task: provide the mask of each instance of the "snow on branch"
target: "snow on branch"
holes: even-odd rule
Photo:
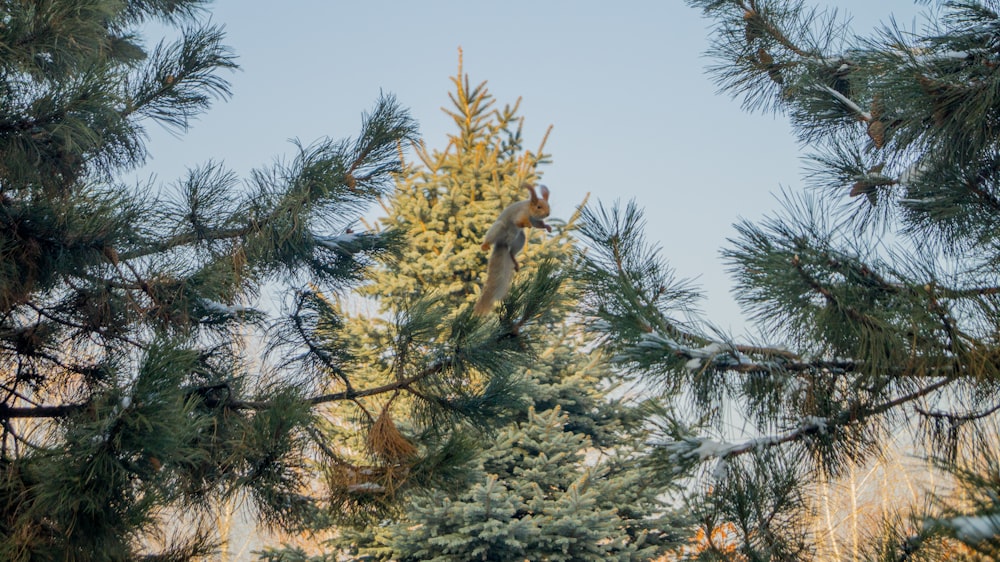
[[[845,96],[840,92],[829,86],[824,85],[820,88],[827,92],[851,110],[860,116],[865,122],[871,122],[873,118],[871,113],[864,110],[852,100]]]
[[[686,345],[669,336],[656,332],[651,332],[643,335],[637,343],[613,358],[616,362],[641,361],[648,358],[650,352],[660,351],[663,355],[686,359],[685,368],[691,371],[708,368],[741,372],[799,372],[817,369],[827,370],[833,372],[842,372],[856,368],[859,363],[849,359],[808,361],[785,349],[749,346],[723,342],[712,341],[701,347]],[[766,358],[758,361],[753,356]]]
[[[373,482],[360,482],[362,483],[351,484],[347,486],[348,491],[352,493],[382,493],[386,491],[386,488],[380,484]]]
[[[736,346],[716,342],[712,342],[703,347],[694,347],[682,344],[673,338],[656,332],[650,332],[643,335],[633,349],[639,352],[643,352],[660,349],[666,352],[689,359],[689,368],[700,368],[702,359],[711,363],[723,363],[718,366],[750,362],[749,358],[739,352]],[[618,360],[632,360],[637,353],[631,353],[627,350],[623,355],[617,357]]]
[[[715,458],[723,460],[755,450],[779,445],[793,441],[807,435],[827,432],[828,419],[812,416],[807,416],[801,420],[799,426],[792,430],[782,434],[763,436],[736,443],[728,443],[705,438],[687,438],[680,441],[667,442],[659,444],[672,452],[676,459],[696,460],[702,462]]]
[[[200,307],[206,312],[202,319],[207,319],[211,316],[220,316],[225,318],[229,318],[244,315],[258,313],[256,309],[250,307],[238,305],[227,305],[220,302],[205,298],[200,298],[197,302]]]
[[[313,235],[313,239],[317,245],[334,252],[351,254],[354,252],[348,248],[354,247],[357,241],[364,233],[347,232],[336,236],[321,236]]]
[[[895,181],[898,184],[906,186],[920,181],[923,176],[931,167],[925,159],[918,159],[903,170]],[[934,202],[931,200],[937,198],[924,198],[919,201]],[[943,196],[940,200],[944,200]],[[908,201],[904,199],[903,201]]]
[[[928,521],[928,525],[936,525],[953,531],[957,539],[967,543],[978,543],[989,539],[993,539],[1000,535],[1000,514],[990,514],[971,516],[958,516],[945,519],[933,519]]]
[[[927,66],[943,62],[949,62],[971,60],[977,57],[988,56],[992,54],[989,49],[979,48],[960,51],[958,50],[952,50],[936,52],[931,52],[921,51],[911,52],[909,61],[916,66]]]

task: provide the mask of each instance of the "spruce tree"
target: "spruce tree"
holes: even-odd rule
[[[511,295],[481,322],[519,334],[531,357],[517,364],[511,382],[521,403],[507,405],[506,415],[490,418],[507,422],[507,426],[471,427],[466,424],[420,424],[423,411],[420,399],[392,401],[391,412],[402,432],[423,451],[438,447],[436,455],[463,461],[449,483],[433,492],[417,491],[388,519],[353,528],[342,525],[336,538],[328,543],[330,554],[308,559],[301,548],[270,549],[260,554],[265,560],[333,559],[336,551],[355,559],[444,560],[493,559],[632,560],[651,559],[677,536],[671,518],[661,517],[660,488],[652,485],[638,461],[644,412],[628,399],[611,399],[615,383],[602,355],[589,348],[578,323],[571,318],[574,288],[562,283],[557,294],[545,286],[560,281],[573,266],[572,222],[549,217],[555,233],[532,230]],[[549,160],[540,147],[536,153],[524,149],[517,104],[497,109],[485,83],[472,86],[460,63],[447,113],[457,126],[442,150],[417,149],[417,161],[398,177],[396,190],[383,206],[387,212],[380,225],[402,231],[409,243],[400,256],[375,269],[360,294],[368,299],[364,307],[381,315],[361,314],[351,322],[355,342],[369,342],[354,352],[359,356],[375,356],[381,341],[399,341],[403,335],[391,320],[400,306],[421,295],[434,295],[454,317],[463,318],[471,311],[485,277],[487,254],[480,247],[485,233],[505,206],[528,197],[524,183],[540,181],[539,165]],[[581,196],[553,185],[552,198]],[[521,319],[526,311],[537,311],[538,320],[526,324]],[[380,411],[385,401],[364,407]],[[468,405],[478,409],[489,405],[478,401]],[[419,427],[433,427],[433,432],[414,430]]]
[[[189,560],[212,552],[216,540],[206,506],[236,498],[245,500],[262,524],[290,530],[312,521],[333,494],[316,469],[340,462],[333,439],[372,443],[366,453],[385,475],[408,473],[413,484],[430,483],[437,464],[413,454],[387,417],[328,433],[334,421],[323,416],[332,404],[408,392],[420,381],[436,381],[420,394],[429,418],[447,414],[484,425],[492,409],[475,410],[467,404],[502,400],[508,366],[526,355],[519,334],[495,323],[485,327],[449,315],[448,332],[398,361],[406,376],[367,386],[344,340],[343,319],[330,311],[320,295],[336,295],[360,281],[367,266],[399,244],[394,232],[354,233],[351,228],[362,211],[384,194],[402,165],[400,154],[416,137],[415,123],[390,95],[380,98],[354,138],[297,143],[291,157],[260,167],[243,181],[217,163],[202,163],[173,186],[128,186],[123,178],[146,160],[144,127],[153,124],[183,132],[193,118],[230,91],[221,73],[237,66],[219,27],[207,23],[202,1],[48,0],[5,3],[0,28],[0,383],[3,397],[0,401],[0,560]],[[438,325],[439,309],[419,302],[402,311],[416,339]],[[138,33],[151,20],[180,29],[180,38],[147,48]],[[469,389],[462,374],[475,370],[482,385]],[[264,294],[284,302],[284,312],[273,313]],[[266,342],[270,356],[254,352],[258,341]],[[517,319],[530,323],[533,312],[523,310]],[[363,497],[351,507],[371,510]]]
[[[724,91],[740,98],[747,109],[786,115],[809,154],[808,194],[786,194],[784,209],[760,222],[742,221],[724,256],[735,277],[737,299],[762,328],[760,338],[740,341],[714,330],[689,312],[697,293],[668,267],[657,245],[644,241],[642,213],[636,204],[591,207],[580,227],[590,246],[583,277],[588,286],[588,313],[603,344],[614,350],[621,370],[641,374],[673,400],[662,416],[657,455],[664,478],[695,477],[690,507],[707,538],[725,528],[729,542],[708,545],[697,556],[756,560],[812,558],[816,539],[805,524],[817,480],[836,479],[898,443],[911,455],[927,456],[954,475],[963,494],[944,496],[869,528],[863,556],[873,560],[953,559],[1000,556],[1000,490],[997,486],[998,335],[997,232],[994,226],[999,200],[997,68],[1000,5],[992,1],[942,1],[919,34],[890,24],[869,37],[855,36],[836,13],[818,11],[796,0],[687,0],[713,21],[712,74]]]
[[[626,513],[631,506],[617,504],[632,499],[616,480],[622,475],[610,475],[597,466],[588,466],[583,457],[591,445],[583,434],[565,430],[567,416],[557,407],[541,413],[529,410],[528,419],[503,429],[475,471],[476,479],[470,487],[453,498],[441,492],[417,498],[409,509],[407,519],[393,527],[388,543],[396,560],[456,561],[483,559],[493,560],[610,561],[652,560],[661,550],[655,542],[644,543],[622,531],[629,523],[618,510]]]

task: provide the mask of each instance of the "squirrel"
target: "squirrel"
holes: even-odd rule
[[[548,187],[539,186],[540,199],[533,185],[525,184],[530,194],[530,199],[516,202],[505,208],[497,220],[486,233],[482,249],[489,250],[492,244],[493,249],[488,260],[487,276],[482,293],[474,308],[474,314],[482,315],[490,311],[495,301],[504,299],[512,283],[514,274],[520,268],[515,255],[524,247],[526,240],[523,228],[543,228],[549,232],[553,229],[542,220],[550,214]]]

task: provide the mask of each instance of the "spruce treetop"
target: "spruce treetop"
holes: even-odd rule
[[[397,190],[387,201],[381,225],[404,240],[404,249],[373,270],[360,293],[377,301],[379,314],[352,314],[344,326],[351,335],[353,356],[368,367],[364,374],[372,381],[393,380],[415,350],[449,338],[448,332],[473,319],[480,328],[498,325],[524,336],[514,344],[527,353],[513,361],[502,358],[511,377],[504,379],[471,369],[462,372],[462,387],[415,383],[413,396],[402,394],[391,401],[391,414],[401,433],[415,444],[425,458],[451,461],[447,486],[431,491],[413,488],[400,489],[410,501],[389,514],[398,521],[366,519],[361,527],[340,527],[329,548],[358,559],[401,560],[533,559],[649,560],[675,538],[656,496],[660,488],[650,484],[637,459],[641,446],[643,413],[627,400],[608,397],[616,383],[601,354],[590,350],[571,311],[576,291],[562,283],[555,295],[544,288],[563,277],[574,261],[573,242],[564,230],[550,235],[534,232],[513,289],[498,311],[485,317],[469,316],[485,272],[487,254],[481,248],[484,234],[506,205],[526,198],[523,182],[542,175],[534,167],[548,158],[522,149],[517,105],[495,110],[485,82],[473,87],[460,62],[451,97],[455,132],[447,137],[444,150],[417,149],[417,161],[397,176]],[[451,401],[453,407],[496,411],[491,424],[471,427],[459,418],[427,417],[425,404],[428,398]],[[421,299],[442,305],[439,328],[410,331],[398,310]],[[338,417],[366,424],[362,407],[374,413],[385,404],[384,397],[360,398],[336,412]],[[296,549],[263,551],[267,560],[296,560]],[[463,391],[491,385],[477,399],[461,400]],[[517,323],[524,310],[540,311],[531,323]],[[489,351],[485,340],[476,348],[464,347],[470,356]],[[343,452],[343,459],[358,459],[358,449]]]
[[[525,184],[538,182],[542,176],[538,166],[547,162],[543,139],[536,153],[524,149],[521,129],[523,121],[517,114],[520,102],[497,109],[485,82],[473,86],[463,70],[461,55],[457,75],[451,79],[455,90],[449,94],[453,107],[445,110],[458,129],[448,136],[445,150],[429,149],[423,143],[414,150],[418,161],[408,166],[398,182],[397,189],[384,205],[387,216],[380,221],[385,228],[401,230],[410,241],[402,255],[389,264],[384,274],[374,278],[369,294],[388,297],[389,302],[433,290],[450,296],[456,303],[473,300],[484,278],[486,255],[480,248],[485,232],[508,204],[528,198]],[[525,272],[533,271],[532,261],[553,258],[566,253],[556,249],[568,241],[565,233],[545,237],[532,232],[525,252],[528,264]],[[561,196],[572,197],[574,193],[567,191]]]

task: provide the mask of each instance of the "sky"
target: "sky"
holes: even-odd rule
[[[212,22],[223,26],[241,70],[229,75],[234,96],[216,104],[180,136],[152,124],[148,127],[151,159],[138,175],[168,186],[184,176],[185,170],[215,159],[246,178],[249,171],[293,154],[292,138],[307,144],[322,137],[353,137],[360,129],[361,117],[384,91],[412,112],[426,146],[442,150],[455,128],[441,108],[448,106],[460,48],[471,83],[486,81],[499,107],[521,98],[525,147],[536,151],[548,126],[553,128],[545,147],[553,161],[542,168],[543,182],[551,189],[552,217],[567,219],[589,192],[591,203],[635,200],[646,211],[647,239],[660,245],[662,255],[681,278],[692,279],[706,296],[700,307],[711,323],[736,335],[756,332],[731,295],[733,284],[719,253],[735,235],[734,222],[761,218],[779,208],[776,192],[802,190],[805,148],[798,145],[783,116],[747,113],[736,99],[720,92],[706,71],[711,22],[681,0],[622,1],[562,0],[454,1],[216,0],[210,7]],[[909,0],[806,0],[807,5],[837,9],[842,16],[851,16],[854,31],[864,35],[892,17],[909,28],[924,8]]]

